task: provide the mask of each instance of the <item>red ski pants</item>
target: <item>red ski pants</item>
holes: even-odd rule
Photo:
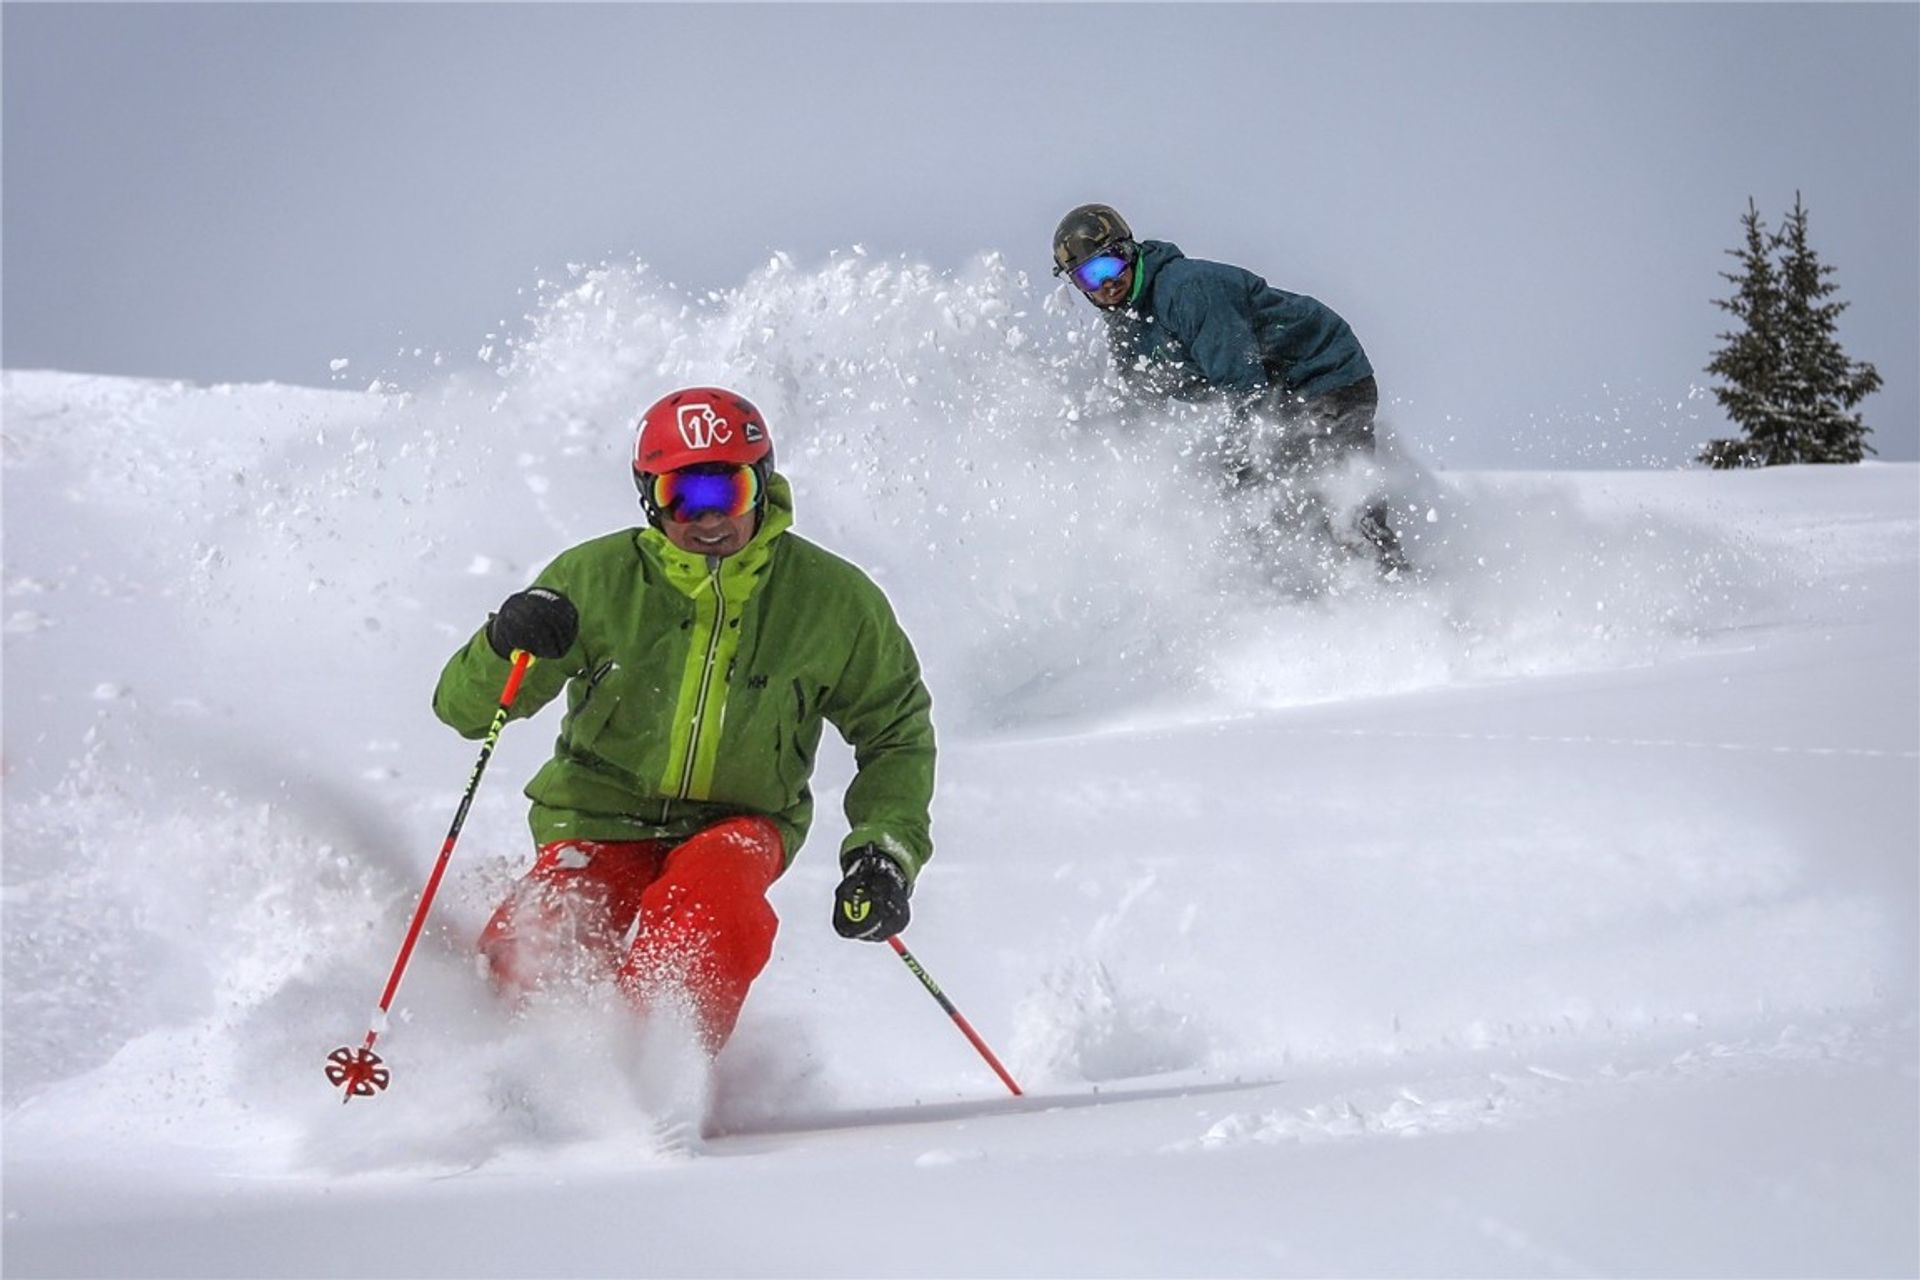
[[[535,863],[488,921],[478,942],[498,991],[519,995],[559,978],[615,978],[628,997],[643,1009],[666,983],[683,989],[690,1000],[708,1051],[717,1053],[733,1030],[749,988],[769,960],[779,922],[765,895],[784,863],[779,830],[766,818],[741,816],[704,829],[678,845],[665,841],[615,842],[568,840],[541,846]]]

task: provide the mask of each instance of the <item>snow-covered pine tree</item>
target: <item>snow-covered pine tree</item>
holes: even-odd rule
[[[1750,196],[1748,213],[1742,218],[1744,246],[1727,252],[1741,261],[1739,273],[1720,273],[1735,286],[1734,296],[1714,303],[1743,322],[1740,330],[1719,335],[1724,343],[1705,370],[1726,380],[1713,391],[1730,419],[1744,431],[1744,437],[1710,440],[1697,457],[1715,468],[1811,463],[1854,463],[1872,449],[1864,443],[1869,430],[1852,407],[1882,383],[1872,364],[1851,362],[1839,345],[1834,322],[1847,303],[1827,300],[1837,289],[1827,278],[1834,269],[1819,262],[1809,243],[1805,205],[1797,192],[1795,208],[1780,232],[1769,234]]]
[[[1794,208],[1775,239],[1780,252],[1781,319],[1785,360],[1776,388],[1781,407],[1794,424],[1800,455],[1795,461],[1818,463],[1857,463],[1873,449],[1864,442],[1870,431],[1853,407],[1881,386],[1881,377],[1871,363],[1850,361],[1838,340],[1835,320],[1848,303],[1828,300],[1838,289],[1828,278],[1835,269],[1820,262],[1808,240],[1806,211],[1798,191]]]

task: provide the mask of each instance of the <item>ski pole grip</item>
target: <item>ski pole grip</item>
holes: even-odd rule
[[[503,708],[510,707],[517,696],[523,678],[536,659],[527,650],[517,649],[512,654],[513,666],[503,688],[499,705]]]

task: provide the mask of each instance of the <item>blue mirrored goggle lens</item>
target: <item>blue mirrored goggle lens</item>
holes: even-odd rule
[[[667,472],[655,477],[653,497],[657,506],[676,520],[685,521],[709,511],[718,511],[730,517],[743,516],[753,509],[759,493],[758,475],[751,466],[738,466],[722,472],[694,471]]]
[[[1125,272],[1129,264],[1124,258],[1113,254],[1100,254],[1072,268],[1071,275],[1077,285],[1085,292],[1096,291]]]

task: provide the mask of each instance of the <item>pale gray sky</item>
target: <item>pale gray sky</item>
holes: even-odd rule
[[[413,345],[470,358],[486,333],[527,306],[520,292],[567,263],[639,256],[682,285],[732,286],[779,248],[806,265],[853,244],[952,266],[994,248],[1044,274],[1052,225],[1074,203],[1117,204],[1139,231],[1320,297],[1352,321],[1417,448],[1455,466],[1628,461],[1590,443],[1624,416],[1653,420],[1671,443],[1728,431],[1711,398],[1680,407],[1727,322],[1714,306],[1749,194],[1773,222],[1804,192],[1816,248],[1838,272],[1848,353],[1877,363],[1887,387],[1863,406],[1884,458],[1920,457],[1920,5],[854,5],[76,5],[7,3],[0,10],[4,63],[4,365],[219,381],[331,382],[328,360],[346,356],[360,386]]]

